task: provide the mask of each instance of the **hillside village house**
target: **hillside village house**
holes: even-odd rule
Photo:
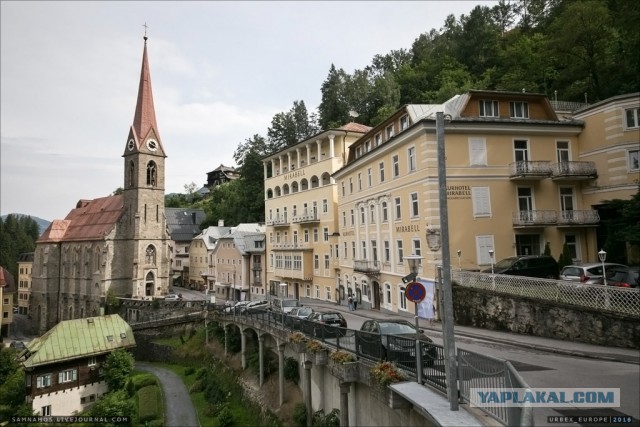
[[[2,342],[3,338],[9,336],[11,325],[13,321],[13,312],[14,296],[16,292],[15,281],[13,275],[4,267],[0,266],[0,310],[1,316],[0,323],[0,342]]]
[[[286,296],[296,298],[309,297],[336,301],[335,291],[340,289],[337,260],[339,228],[337,213],[338,191],[336,183],[331,175],[345,164],[349,146],[371,128],[355,123],[350,123],[339,128],[325,131],[318,134],[263,159],[264,175],[267,267],[266,278],[270,295]]]
[[[566,241],[575,262],[594,262],[604,241],[601,219],[604,200],[615,198],[628,199],[638,191],[638,93],[612,98],[574,113],[558,115],[547,98],[540,94],[494,91],[470,91],[437,105],[405,105],[374,129],[366,129],[345,147],[345,163],[326,175],[310,169],[304,154],[326,151],[313,147],[313,138],[265,158],[265,214],[267,226],[268,279],[273,292],[296,297],[304,296],[342,302],[352,293],[368,309],[408,310],[402,278],[410,272],[404,257],[413,253],[423,257],[419,276],[434,279],[441,256],[435,113],[442,110],[448,119],[445,128],[447,187],[451,258],[455,268],[477,270],[491,265],[490,249],[494,251],[494,261],[513,255],[542,253],[547,244],[556,259]],[[309,192],[328,184],[338,192],[335,198]]]
[[[189,279],[189,247],[194,237],[200,234],[200,225],[204,220],[206,216],[203,209],[171,208],[166,208],[165,212],[167,220],[167,227],[169,235],[171,239],[170,245],[171,263],[171,284],[187,284]]]
[[[165,188],[165,150],[160,137],[156,121],[145,35],[143,55],[137,102],[133,121],[123,147],[123,191],[121,195],[115,195],[89,200],[80,200],[64,220],[54,220],[36,243],[32,276],[32,296],[30,308],[34,329],[42,333],[61,321],[94,316],[102,314],[108,292],[121,297],[149,298],[166,294],[168,290],[170,259],[164,200]]]
[[[35,413],[42,416],[63,416],[77,414],[88,408],[102,395],[109,391],[104,376],[103,366],[109,354],[118,349],[128,350],[136,346],[132,328],[118,315],[103,316],[63,321],[41,336],[31,341],[21,355],[26,376],[26,391],[27,399]]]
[[[226,227],[222,225],[205,229],[202,234],[195,238],[190,248],[192,271],[191,281],[202,284],[207,291],[224,300],[236,301],[265,298],[265,287],[263,281],[262,269],[264,264],[264,225],[256,223],[242,223],[235,227]]]
[[[20,254],[18,260],[18,300],[17,302],[19,314],[29,314],[29,303],[31,295],[31,286],[32,281],[31,274],[33,266],[34,253],[32,252]]]

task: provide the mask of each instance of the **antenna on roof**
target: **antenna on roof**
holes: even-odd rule
[[[356,118],[360,115],[354,110],[350,110],[348,114],[353,120],[355,123],[355,118]]]

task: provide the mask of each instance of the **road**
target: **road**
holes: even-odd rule
[[[636,363],[626,363],[577,357],[524,348],[514,345],[465,336],[456,335],[456,347],[467,350],[496,357],[510,361],[531,387],[558,388],[620,388],[621,408],[568,409],[560,408],[536,408],[534,411],[536,426],[560,426],[563,424],[549,424],[547,416],[576,415],[631,415],[635,420],[632,425],[639,426],[640,410],[640,365]],[[342,311],[350,329],[358,329],[366,319],[367,310],[352,312]],[[427,329],[426,334],[437,344],[442,344],[442,333]]]

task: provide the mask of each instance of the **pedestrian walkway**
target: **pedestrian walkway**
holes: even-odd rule
[[[631,349],[593,345],[584,343],[535,336],[456,325],[454,329],[455,335],[500,343],[559,354],[625,363],[640,364],[640,351]],[[416,319],[413,314],[406,312],[395,313],[384,309],[377,310],[359,309],[352,311],[345,305],[339,305],[334,302],[305,298],[301,298],[301,304],[321,308],[336,310],[369,319],[387,319],[391,317],[398,317],[410,320]],[[419,319],[420,327],[428,331],[430,335],[440,336],[442,332],[442,324],[436,321],[433,326],[428,325],[429,321],[425,319]]]

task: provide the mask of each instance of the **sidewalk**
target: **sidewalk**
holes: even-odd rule
[[[613,347],[608,347],[535,336],[456,325],[453,330],[456,336],[466,337],[501,343],[524,348],[540,350],[565,355],[640,365],[640,351],[632,349]],[[404,318],[413,322],[415,318],[412,314],[405,312],[397,313],[382,309],[378,310],[360,309],[351,312],[347,305],[341,305],[331,302],[307,298],[301,298],[301,304],[322,309],[329,309],[334,310],[368,319],[387,319],[391,317]],[[427,319],[419,319],[420,327],[427,331],[430,336],[441,337],[442,333],[442,324],[438,322],[429,327]]]

